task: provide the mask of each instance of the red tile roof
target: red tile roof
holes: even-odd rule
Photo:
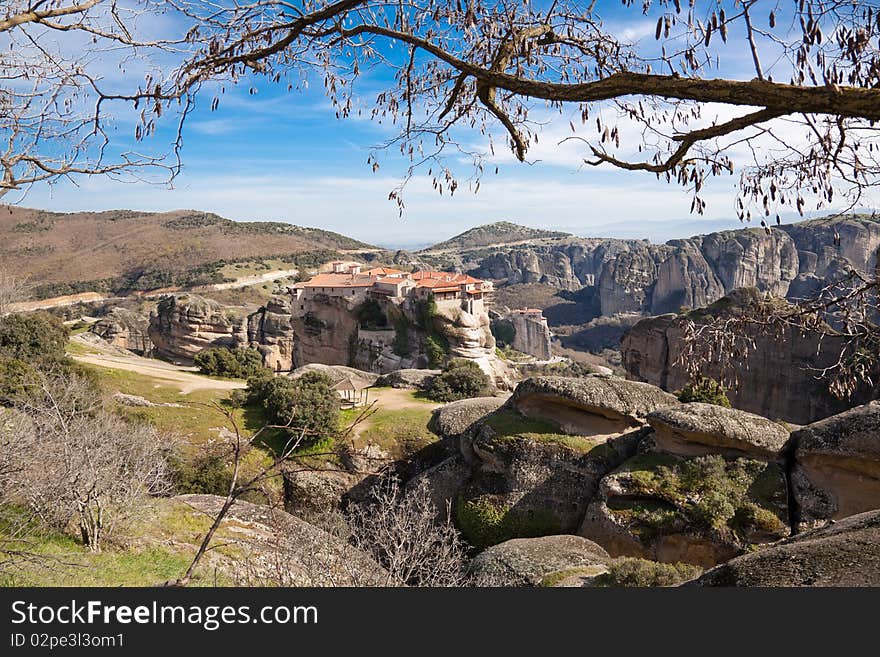
[[[385,276],[396,276],[398,277],[407,273],[401,270],[391,268],[379,267],[367,270],[361,273],[366,275]]]
[[[332,287],[343,288],[370,287],[376,282],[377,277],[373,276],[349,274],[345,273],[323,273],[315,276],[304,284],[304,287]]]

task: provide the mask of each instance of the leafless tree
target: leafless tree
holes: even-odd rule
[[[244,495],[253,492],[260,492],[268,481],[281,476],[283,466],[293,463],[303,463],[303,458],[297,455],[297,451],[311,439],[318,437],[315,432],[307,427],[294,430],[289,426],[267,424],[250,434],[245,434],[231,410],[218,404],[210,404],[214,409],[224,417],[231,431],[231,438],[228,445],[232,471],[226,495],[209,528],[205,534],[186,572],[178,579],[167,584],[175,586],[187,586],[191,581],[204,556],[212,549],[212,541],[233,507]],[[283,445],[272,453],[271,458],[244,477],[242,471],[243,461],[249,450],[273,430],[281,430],[288,436]],[[345,448],[355,427],[375,412],[375,406],[369,405],[363,409],[354,420],[334,437],[338,449]],[[337,452],[331,451],[326,453],[310,453],[307,460],[311,462],[316,458],[334,456]],[[310,469],[322,469],[318,466],[309,465]]]
[[[393,476],[386,476],[374,487],[368,500],[348,508],[345,512],[329,511],[312,518],[309,525],[281,512],[274,512],[272,525],[276,532],[278,542],[267,558],[245,558],[239,583],[254,586],[337,586],[342,585],[395,587],[404,585],[433,587],[470,585],[476,583],[467,572],[466,549],[448,514],[443,522],[437,522],[437,512],[425,483],[407,489]]]
[[[169,180],[178,170],[176,138],[165,153],[140,153],[110,141],[111,130],[126,119],[119,114],[132,113],[130,122],[138,124],[133,136],[139,140],[153,133],[160,107],[150,102],[155,92],[154,79],[162,74],[163,58],[173,56],[179,39],[150,34],[149,19],[163,8],[143,0],[8,0],[0,11],[0,197],[13,190],[25,190],[34,183],[81,175],[104,175],[119,178],[160,173],[154,180]],[[178,117],[185,116],[188,106],[186,93],[182,95]]]
[[[425,484],[405,490],[396,477],[386,475],[373,487],[370,500],[350,507],[345,513],[328,512],[305,523],[280,512],[274,512],[277,544],[268,557],[260,557],[259,563],[244,560],[239,583],[280,586],[301,585],[332,586],[336,585],[385,586],[413,585],[426,586],[461,586],[469,581],[465,571],[466,548],[453,524],[448,508],[445,522],[437,522],[438,515]],[[239,500],[248,492],[257,491],[272,478],[279,476],[282,467],[325,469],[315,464],[315,453],[304,459],[296,452],[311,436],[307,428],[295,432],[270,461],[246,478],[241,479],[241,465],[245,454],[269,430],[286,428],[268,424],[249,436],[242,432],[232,412],[221,406],[215,406],[232,429],[231,451],[232,473],[228,491],[185,574],[168,585],[185,586],[190,583],[204,557],[214,548],[217,534]],[[335,438],[339,450],[344,450],[352,430],[375,410],[370,405]],[[369,563],[379,563],[383,569],[370,568]],[[335,456],[335,452],[316,456]]]
[[[395,83],[379,91],[370,115],[401,127],[393,143],[418,167],[429,166],[438,190],[456,191],[459,182],[442,157],[449,150],[457,159],[463,150],[474,156],[478,179],[483,159],[461,136],[475,129],[489,136],[499,126],[518,160],[525,161],[543,126],[556,115],[582,145],[584,165],[609,165],[652,174],[690,189],[696,213],[706,206],[700,194],[707,177],[740,174],[739,216],[770,217],[778,208],[830,204],[843,192],[855,204],[865,189],[877,185],[877,120],[880,116],[880,62],[876,3],[841,0],[796,0],[759,3],[754,0],[715,0],[700,3],[665,0],[625,1],[631,22],[650,23],[654,39],[628,35],[626,16],[604,16],[608,5],[567,0],[542,3],[413,1],[408,3],[349,0],[280,3],[273,0],[209,3],[168,0],[198,26],[188,37],[198,51],[175,76],[177,93],[210,78],[247,82],[256,74],[295,87],[318,69],[340,117],[361,112],[354,87],[363,74],[378,67],[394,74]],[[737,44],[750,54],[751,64],[745,68],[730,60]]]
[[[0,268],[0,316],[9,311],[12,304],[18,302],[23,301],[27,296],[30,286],[27,279],[13,274],[5,269]]]
[[[13,430],[4,437],[4,452],[9,462],[4,487],[8,499],[27,507],[42,524],[64,530],[73,518],[77,521],[84,544],[93,551],[100,551],[103,537],[111,532],[116,522],[131,512],[147,496],[161,494],[168,490],[165,454],[167,443],[151,426],[129,423],[104,407],[101,398],[84,379],[67,371],[36,372],[26,385],[26,389],[17,410],[29,419],[29,430]]]
[[[426,481],[421,481],[411,487],[403,487],[396,476],[386,476],[372,489],[370,499],[349,509],[345,517],[355,546],[371,555],[386,568],[388,575],[386,586],[399,582],[409,585],[434,587],[466,585],[469,581],[466,569],[467,549],[452,521],[451,509],[447,508],[440,521]]]
[[[756,348],[759,341],[781,347],[786,343],[809,340],[815,347],[812,364],[806,366],[816,378],[826,381],[831,393],[840,399],[849,399],[858,393],[863,396],[876,387],[880,371],[880,304],[878,300],[878,279],[853,270],[848,275],[825,286],[810,298],[790,302],[758,294],[746,303],[715,314],[705,313],[695,318],[685,317],[682,323],[682,349],[675,363],[694,379],[711,371],[716,372],[721,383],[728,387],[738,387],[742,368],[749,364],[749,356]]]

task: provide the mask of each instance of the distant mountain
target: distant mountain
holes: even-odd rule
[[[470,229],[456,236],[422,250],[426,252],[453,249],[467,249],[519,242],[530,240],[568,238],[573,236],[567,233],[533,228],[505,221],[501,221]]]
[[[124,210],[100,212],[57,213],[14,206],[0,206],[0,264],[5,268],[30,277],[38,286],[37,294],[43,296],[84,291],[115,292],[158,288],[168,286],[222,281],[221,269],[224,263],[282,257],[289,262],[308,265],[313,261],[323,262],[337,256],[339,250],[372,249],[369,245],[333,232],[278,222],[237,222],[213,214],[189,210],[155,213]]]

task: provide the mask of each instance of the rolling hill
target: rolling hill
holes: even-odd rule
[[[150,213],[124,210],[101,212],[56,213],[14,206],[0,206],[0,262],[7,269],[26,275],[39,284],[38,297],[85,291],[112,292],[151,289],[165,286],[219,282],[223,280],[221,269],[225,264],[253,259],[281,258],[297,266],[311,266],[336,257],[338,250],[373,249],[368,245],[336,233],[278,222],[236,222],[213,214],[189,210],[180,210],[164,213]]]
[[[533,228],[505,221],[501,221],[470,229],[452,238],[426,248],[421,252],[434,252],[455,249],[469,249],[531,240],[568,238],[573,236],[567,233]]]

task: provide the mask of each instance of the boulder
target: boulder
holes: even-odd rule
[[[89,331],[103,339],[109,344],[144,356],[149,355],[153,347],[149,334],[149,317],[145,314],[119,307],[115,307],[106,315],[100,318],[90,327]]]
[[[456,439],[462,435],[478,421],[498,409],[505,403],[506,399],[495,397],[482,397],[478,398],[465,399],[449,403],[435,410],[431,422],[431,429],[443,438]]]
[[[150,315],[149,336],[155,348],[155,355],[177,362],[191,362],[200,351],[213,347],[235,347],[245,342],[246,328],[246,320],[237,310],[226,307],[215,301],[195,295],[189,294],[163,297],[158,303],[156,311]]]
[[[380,376],[375,384],[380,387],[388,387],[404,389],[419,389],[423,390],[427,388],[434,377],[441,373],[441,370],[423,369],[400,369]]]
[[[353,473],[338,469],[319,470],[299,469],[293,467],[283,470],[284,505],[287,512],[307,519],[341,509],[346,495],[365,478],[365,475]]]
[[[438,519],[445,521],[447,517],[447,512],[451,512],[460,491],[471,475],[471,469],[460,454],[456,454],[418,474],[407,482],[407,488],[417,488],[424,484],[437,511]]]
[[[387,583],[388,573],[366,554],[352,547],[342,538],[317,527],[279,509],[239,501],[234,504],[221,526],[216,541],[224,544],[226,550],[209,552],[209,563],[232,578],[237,585],[256,586],[266,584],[280,586],[373,586]],[[216,516],[224,501],[223,497],[208,495],[182,495],[171,499],[172,503],[184,503],[200,521]],[[199,531],[191,538],[196,544],[202,535]]]
[[[706,572],[692,583],[699,586],[824,587],[880,586],[880,509],[848,517],[831,525],[801,534],[768,548],[738,557]]]
[[[731,456],[747,456],[760,459],[779,459],[789,437],[789,431],[782,425],[752,413],[705,403],[689,403],[660,409],[649,414],[646,419],[654,430],[653,440],[659,450],[683,456],[691,456],[715,453]]]
[[[601,480],[598,492],[589,505],[577,533],[600,544],[613,556],[629,556],[669,563],[683,562],[709,568],[755,546],[779,540],[789,534],[786,484],[783,469],[779,464],[749,459],[726,460],[719,456],[685,458],[650,450],[636,455]]]
[[[513,539],[491,547],[477,555],[470,565],[470,571],[478,583],[497,586],[541,586],[548,575],[576,569],[580,572],[592,571],[597,575],[606,571],[610,558],[607,552],[592,541],[573,535],[555,535],[535,538]]]
[[[792,481],[798,521],[802,528],[813,526],[832,518],[836,519],[880,507],[880,402],[872,402],[807,426],[792,434],[792,441],[795,448]]]
[[[652,385],[606,376],[591,375],[583,378],[555,377],[539,377],[531,378],[519,384],[510,401],[511,405],[524,416],[549,420],[558,424],[566,433],[590,436],[617,435],[644,424],[646,416],[657,409],[679,403],[675,397]]]
[[[460,447],[465,460],[472,468],[471,477],[461,490],[456,501],[456,520],[466,539],[476,547],[486,547],[509,539],[575,532],[601,478],[633,454],[649,429],[641,428],[613,438],[569,435],[550,421],[524,417],[511,408],[503,407],[478,422],[460,438]]]

